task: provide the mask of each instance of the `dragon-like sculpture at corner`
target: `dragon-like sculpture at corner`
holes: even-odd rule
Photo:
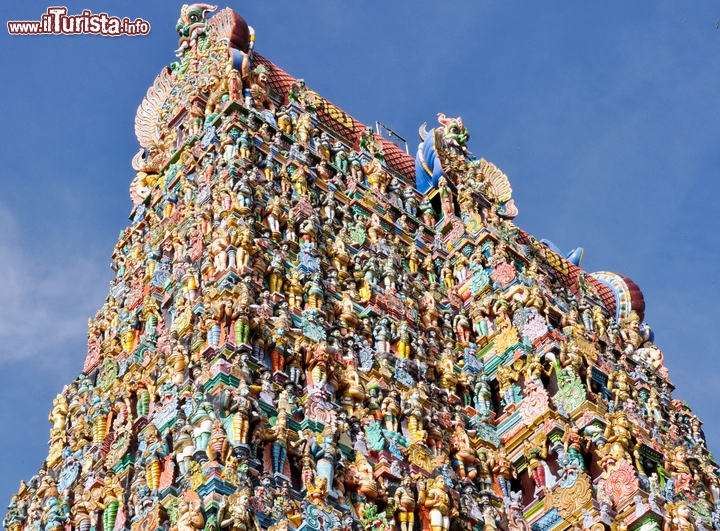
[[[208,19],[209,13],[216,10],[217,6],[201,3],[183,5],[176,27],[179,35],[179,48],[176,52],[179,60],[164,68],[149,89],[138,110],[135,122],[135,130],[141,149],[133,159],[133,168],[139,172],[136,178],[137,186],[133,187],[140,199],[147,195],[146,181],[153,181],[177,148],[177,127],[167,129],[164,125],[168,120],[180,120],[184,115],[189,123],[180,124],[187,135],[199,135],[205,122],[211,121],[216,115],[215,111],[224,96],[233,101],[239,99],[242,88],[241,73],[246,76],[253,58],[255,32],[241,16],[228,8],[221,10]],[[179,100],[188,96],[179,92],[174,86],[180,78],[186,75],[192,62],[195,66],[193,76],[197,79],[193,94],[188,100],[196,103],[191,106]]]
[[[467,144],[470,134],[463,124],[461,118],[447,118],[444,114],[438,113],[438,120],[442,127],[435,128],[428,132],[425,123],[420,127],[419,132],[422,141],[419,146],[416,158],[416,187],[420,193],[425,193],[432,188],[437,186],[439,178],[446,175],[443,166],[443,155],[451,155],[460,156],[464,159],[468,155]]]
[[[195,41],[199,35],[205,34],[207,23],[207,14],[216,10],[218,6],[202,3],[188,5],[188,4],[183,5],[180,17],[176,25],[176,29],[180,37],[179,43],[180,47],[176,52],[177,56],[181,56],[184,50],[190,48],[193,41]]]
[[[484,196],[492,203],[497,214],[505,218],[514,218],[518,212],[512,199],[512,191],[507,176],[493,164],[483,159],[477,159],[468,151],[467,144],[470,134],[460,118],[449,118],[439,112],[438,119],[441,126],[427,132],[425,122],[419,130],[421,140],[416,157],[416,188],[422,195],[438,186],[439,178],[444,177],[456,187],[465,186]]]

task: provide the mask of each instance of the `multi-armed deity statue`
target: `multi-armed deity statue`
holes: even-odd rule
[[[177,27],[180,37],[179,60],[161,72],[138,110],[135,130],[142,149],[134,161],[132,224],[121,235],[113,255],[115,274],[106,303],[89,322],[88,351],[81,374],[56,397],[50,417],[49,453],[38,474],[20,485],[3,522],[7,531],[231,531],[290,530],[307,531],[592,530],[720,530],[720,482],[697,416],[671,395],[673,388],[649,327],[643,323],[643,296],[631,280],[609,272],[587,274],[579,268],[580,250],[565,258],[551,243],[539,241],[512,224],[516,211],[507,177],[492,164],[471,154],[463,120],[442,115],[434,129],[421,128],[422,141],[415,159],[254,52],[255,33],[236,12],[199,4],[184,6]]]

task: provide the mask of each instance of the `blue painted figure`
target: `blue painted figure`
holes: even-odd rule
[[[467,156],[467,142],[469,138],[469,133],[462,123],[462,118],[446,118],[444,114],[438,113],[438,120],[442,126],[428,132],[425,128],[426,124],[421,127],[419,132],[422,142],[419,146],[416,158],[416,189],[422,194],[437,186],[439,178],[445,175],[440,157],[440,152],[447,151],[454,151]]]

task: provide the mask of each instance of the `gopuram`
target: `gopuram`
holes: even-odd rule
[[[179,60],[161,72],[138,109],[135,131],[142,149],[133,161],[131,225],[122,232],[112,257],[115,273],[106,302],[89,322],[88,351],[81,374],[56,397],[50,416],[49,452],[38,473],[14,494],[3,523],[6,531],[647,531],[720,531],[718,466],[708,451],[700,422],[686,404],[672,397],[673,386],[650,328],[643,321],[643,294],[630,279],[610,272],[586,273],[579,266],[581,248],[566,257],[551,243],[539,241],[513,224],[516,213],[507,176],[491,163],[470,153],[463,120],[439,115],[438,125],[420,128],[421,143],[415,157],[356,120],[255,52],[255,32],[232,10],[199,4],[183,6],[177,28],[180,35]]]

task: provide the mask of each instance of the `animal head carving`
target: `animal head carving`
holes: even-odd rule
[[[183,5],[180,17],[176,25],[176,29],[180,37],[179,43],[181,47],[181,50],[189,47],[191,41],[195,39],[198,35],[203,34],[205,31],[207,20],[207,13],[217,10],[217,6],[201,3],[188,5],[188,4]]]
[[[461,117],[455,118],[448,118],[442,113],[438,113],[438,120],[441,125],[443,130],[442,134],[447,146],[464,151],[467,149],[467,143],[470,137],[470,134],[463,124]]]

